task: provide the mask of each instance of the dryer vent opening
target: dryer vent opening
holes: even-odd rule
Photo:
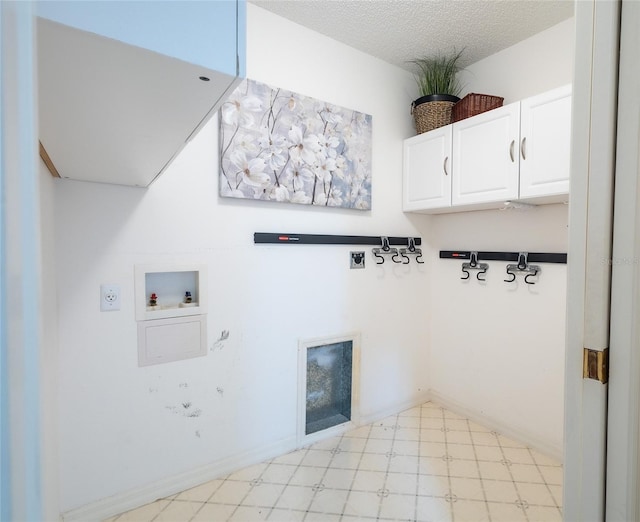
[[[350,421],[352,413],[353,341],[349,340],[341,342],[307,347],[306,356],[306,398],[305,421],[305,434],[309,435]]]

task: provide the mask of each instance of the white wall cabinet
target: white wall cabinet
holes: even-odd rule
[[[520,170],[520,199],[549,196],[569,193],[571,110],[571,86],[565,86],[540,95],[521,101]]]
[[[452,126],[448,125],[408,139],[404,143],[403,186],[404,210],[407,211],[447,207],[451,207],[451,178]]]
[[[452,175],[452,205],[456,206],[517,199],[519,183],[518,176],[519,160],[517,147],[519,142],[519,103],[514,103],[453,124],[453,141],[454,175]]]
[[[441,213],[502,207],[506,201],[517,200],[540,204],[566,201],[569,189],[570,128],[571,114],[571,86],[569,85],[455,123],[405,140],[404,147],[403,192],[403,210],[408,212]]]

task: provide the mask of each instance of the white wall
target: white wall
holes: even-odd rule
[[[162,177],[147,190],[60,180],[56,187],[56,267],[59,302],[59,363],[61,510],[65,512],[115,495],[110,501],[94,504],[95,513],[151,500],[154,494],[176,491],[236,464],[294,447],[296,430],[297,340],[353,332],[362,333],[361,414],[368,420],[421,400],[429,387],[427,376],[428,331],[425,319],[428,307],[429,265],[375,265],[368,247],[366,270],[348,270],[348,252],[360,247],[253,245],[255,231],[382,235],[426,235],[429,229],[425,220],[401,212],[402,139],[412,133],[407,100],[397,95],[411,90],[413,79],[409,74],[248,4],[247,77],[373,115],[373,211],[367,212],[314,208],[218,198],[217,124],[211,121],[193,140]],[[133,274],[136,263],[203,262],[209,269],[209,351],[207,357],[141,368],[137,364]],[[119,283],[123,295],[121,312],[99,312],[99,284]],[[175,412],[187,400],[204,413],[196,419]],[[229,340],[216,345],[221,330],[229,330]]]
[[[538,34],[467,67],[459,76],[464,87],[463,95],[472,92],[505,97],[505,105],[572,82],[573,74],[573,44],[575,19],[570,18]]]
[[[437,259],[433,265],[432,296],[430,374],[431,388],[435,398],[462,409],[470,415],[484,417],[500,430],[556,456],[562,454],[566,265],[541,264],[541,274],[536,285],[527,285],[519,275],[515,284],[506,283],[506,262],[490,262],[485,283],[479,283],[472,272],[472,279],[463,282],[459,261]],[[466,250],[544,252],[567,252],[567,209],[565,205],[550,205],[527,211],[486,211],[434,217],[431,244],[439,250]]]
[[[42,330],[40,355],[42,435],[42,477],[43,481],[42,498],[44,520],[55,520],[59,513],[58,421],[58,327],[55,254],[55,181],[42,162],[40,162],[39,180],[41,249],[41,326]]]
[[[491,262],[486,283],[461,280],[460,261],[434,259],[430,280],[432,301],[431,328],[430,379],[434,398],[464,410],[468,415],[483,417],[502,430],[558,457],[562,455],[566,282],[566,265],[543,264],[539,282],[533,286],[524,284],[520,275],[518,284],[505,284],[505,263]],[[435,257],[439,250],[456,250],[567,252],[567,205],[547,205],[526,211],[486,211],[432,216],[430,242]],[[468,91],[501,95],[509,103],[571,82],[572,62],[573,23],[571,19],[475,64],[468,69],[474,74],[467,76]]]

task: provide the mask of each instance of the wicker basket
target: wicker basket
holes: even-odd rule
[[[433,101],[421,102],[421,98],[412,103],[412,112],[417,133],[420,134],[447,125],[451,123],[452,109],[456,102],[452,101]]]
[[[454,106],[452,112],[452,122],[459,121],[476,115],[502,106],[505,98],[483,94],[470,93],[457,103]]]

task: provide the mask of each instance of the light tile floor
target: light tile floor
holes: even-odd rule
[[[558,462],[467,419],[431,403],[426,404],[291,453],[281,456],[112,518],[108,522],[264,521],[287,522],[385,520],[455,522],[473,521],[510,522],[562,521],[562,467]]]

